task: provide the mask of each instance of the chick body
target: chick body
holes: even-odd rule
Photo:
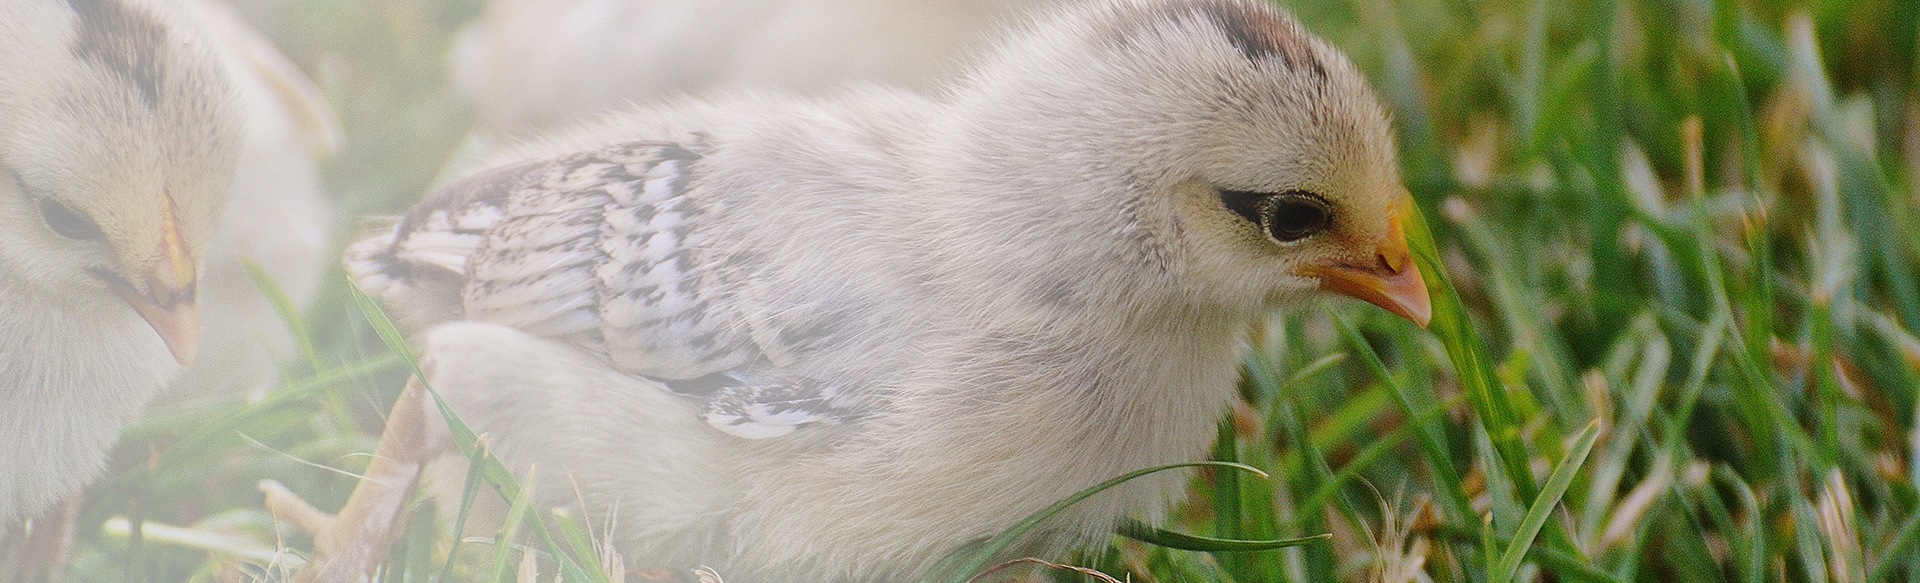
[[[1385,115],[1350,62],[1269,6],[1226,0],[1109,1],[1065,11],[1019,32],[971,75],[937,96],[865,87],[819,99],[749,94],[638,110],[523,149],[424,201],[394,228],[349,250],[348,272],[420,334],[428,382],[518,471],[540,468],[539,505],[584,505],[577,514],[616,524],[612,535],[631,564],[716,568],[731,581],[876,581],[912,578],[959,545],[991,535],[1058,499],[1128,471],[1201,458],[1234,386],[1245,330],[1263,312],[1327,286],[1425,322],[1426,295],[1397,225],[1404,204]],[[1137,480],[1076,506],[1044,531],[1061,546],[1104,536],[1122,515],[1156,520],[1185,479],[1174,472]],[[425,451],[446,448],[445,430],[436,430]],[[426,411],[417,388],[401,404]],[[408,459],[384,443],[378,459]]]
[[[688,171],[725,167],[728,174],[699,177],[699,212],[677,247],[702,250],[686,269],[696,286],[724,288],[687,303],[708,303],[724,343],[731,332],[751,349],[702,351],[703,359],[664,358],[664,350],[608,355],[591,332],[560,324],[541,294],[571,278],[552,271],[463,302],[432,288],[384,287],[378,275],[358,279],[405,319],[428,329],[421,341],[432,384],[521,471],[534,464],[558,484],[582,483],[587,515],[625,525],[616,534],[627,556],[679,566],[714,565],[730,577],[756,580],[771,573],[828,571],[862,579],[933,558],[927,541],[986,537],[1042,505],[1122,472],[1201,457],[1236,374],[1241,334],[1258,310],[1169,304],[1126,306],[1124,316],[1089,308],[1104,288],[1147,296],[1157,284],[1083,266],[1110,265],[1130,241],[1096,241],[1041,257],[981,257],[988,247],[1038,249],[1037,240],[1065,233],[1020,233],[1022,224],[982,225],[980,218],[1027,212],[1009,207],[992,211],[913,185],[925,157],[895,147],[923,140],[931,99],[878,90],[835,102],[755,98],[637,114],[611,133],[679,137],[712,145]],[[1174,473],[1148,478],[1074,509],[1072,532],[1097,532],[1130,508],[1151,521],[1184,477]],[[750,370],[737,396],[674,388],[731,365]],[[576,501],[572,488],[543,489],[539,503],[560,507]],[[563,151],[607,137],[589,134],[540,147]],[[435,325],[438,310],[464,303],[461,319]],[[403,253],[430,253],[427,240]],[[637,128],[664,117],[666,127]]]

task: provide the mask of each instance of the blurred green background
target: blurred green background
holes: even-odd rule
[[[1274,477],[1201,473],[1174,529],[1207,536],[1256,539],[1332,533],[1331,540],[1284,550],[1241,553],[1176,551],[1122,539],[1073,561],[1136,581],[1690,581],[1920,581],[1920,431],[1920,276],[1920,87],[1915,76],[1920,1],[1284,1],[1280,2],[1357,61],[1396,114],[1407,183],[1425,213],[1433,244],[1415,244],[1430,273],[1438,271],[1435,326],[1425,331],[1356,303],[1281,313],[1256,333],[1240,402],[1222,424],[1214,455],[1270,470]],[[123,439],[111,474],[90,491],[72,576],[81,581],[182,581],[279,577],[275,549],[309,549],[309,542],[265,515],[254,482],[271,476],[329,510],[344,502],[404,374],[355,309],[338,269],[301,321],[314,349],[288,367],[286,385],[262,401],[155,413]],[[446,53],[456,30],[481,12],[477,0],[291,0],[242,7],[254,22],[316,80],[341,116],[348,142],[327,171],[344,245],[367,228],[357,217],[397,214],[424,194],[466,138],[473,115],[449,88]],[[442,572],[450,539],[422,504],[387,579],[423,581]],[[465,544],[454,580],[478,580],[491,545]],[[1598,419],[1590,456],[1574,437]],[[137,538],[117,518],[149,525]]]

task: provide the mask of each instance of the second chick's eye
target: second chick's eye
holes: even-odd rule
[[[64,237],[80,240],[100,238],[104,234],[95,223],[76,211],[50,198],[42,198],[40,206],[40,210],[44,220],[51,230]]]
[[[1313,194],[1301,192],[1288,192],[1275,195],[1265,201],[1260,217],[1262,227],[1274,240],[1284,243],[1294,242],[1319,234],[1332,225],[1333,213],[1330,205],[1323,199]]]

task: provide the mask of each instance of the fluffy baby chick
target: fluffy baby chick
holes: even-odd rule
[[[1421,324],[1429,318],[1428,296],[1400,231],[1410,201],[1399,180],[1388,119],[1349,60],[1270,6],[1243,0],[1119,0],[1069,10],[1022,29],[963,80],[937,97],[867,87],[817,101],[761,94],[644,109],[533,147],[424,201],[391,231],[352,247],[347,261],[352,277],[418,330],[427,379],[512,468],[540,471],[535,507],[567,506],[616,526],[611,538],[630,564],[715,568],[730,581],[907,581],[962,544],[992,535],[1056,500],[1130,470],[1201,459],[1233,394],[1246,331],[1265,311],[1330,291],[1364,299]],[[319,527],[314,575],[348,581],[370,567],[424,457],[447,449],[447,435],[416,385],[397,404],[375,464],[339,520],[329,525],[279,491],[270,501],[286,515]],[[1104,539],[1121,516],[1157,520],[1185,477],[1160,473],[1080,503],[1045,531],[1059,544]]]
[[[480,19],[464,32],[452,55],[458,87],[474,101],[481,126],[492,136],[527,136],[584,121],[633,103],[651,101],[675,94],[709,92],[719,88],[777,88],[811,94],[832,90],[849,81],[876,81],[922,89],[959,72],[960,53],[987,40],[995,25],[1011,19],[1019,8],[1050,4],[1058,0],[598,0],[489,0]]]
[[[80,488],[100,471],[104,455],[119,431],[163,384],[194,358],[198,344],[197,281],[208,238],[222,210],[235,167],[241,124],[232,111],[232,91],[205,36],[184,17],[179,6],[155,0],[5,0],[0,7],[0,117],[0,328],[0,464],[0,525],[10,525]]]

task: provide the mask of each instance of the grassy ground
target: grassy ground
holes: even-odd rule
[[[1284,313],[1257,333],[1239,404],[1223,423],[1213,456],[1265,469],[1273,478],[1215,468],[1200,475],[1176,531],[1243,540],[1333,535],[1299,547],[1255,552],[1183,552],[1123,539],[1075,562],[1135,581],[1697,581],[1920,581],[1920,431],[1920,276],[1920,92],[1915,67],[1920,1],[1646,0],[1303,0],[1284,3],[1359,61],[1397,113],[1408,184],[1428,219],[1414,246],[1435,288],[1435,324],[1424,331],[1360,305]],[[252,483],[272,476],[330,509],[344,501],[404,374],[336,279],[301,319],[315,348],[289,368],[287,385],[262,402],[156,415],[131,432],[86,507],[75,573],[80,580],[173,581],[260,572],[278,542],[307,546],[264,514]],[[343,217],[395,212],[418,198],[466,129],[467,115],[446,92],[441,55],[454,28],[478,9],[471,0],[296,0],[264,14],[268,31],[317,77],[345,118],[350,142],[330,174]],[[423,581],[441,572],[450,539],[419,519],[394,561],[395,580]],[[465,543],[452,570],[458,580],[484,579],[520,555]],[[143,537],[129,537],[124,518],[149,525]]]

